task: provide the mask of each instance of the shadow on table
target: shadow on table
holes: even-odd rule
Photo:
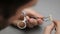
[[[37,26],[33,28],[26,28],[22,30],[17,27],[12,25],[12,27],[13,27],[25,33],[25,34],[33,32],[38,32],[39,30],[39,33],[42,29],[41,26]]]

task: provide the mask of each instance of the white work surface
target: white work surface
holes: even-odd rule
[[[54,18],[60,20],[60,0],[39,0],[36,6],[33,7],[34,11],[35,9],[36,11],[44,16],[49,16],[47,15],[52,14]],[[29,29],[21,30],[14,27],[10,26],[1,31],[0,30],[0,34],[43,34],[44,28],[46,25],[50,24],[50,22],[45,23],[47,22],[43,23],[40,27],[32,28],[34,29]],[[52,34],[54,34],[55,31],[53,31]]]

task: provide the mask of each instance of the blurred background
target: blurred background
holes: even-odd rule
[[[56,19],[60,20],[60,0],[38,0],[38,3],[33,7],[32,8],[36,11],[44,16],[48,16],[50,13],[52,15],[54,19]],[[38,27],[32,28],[34,29],[29,29],[21,30],[11,26],[9,26],[3,30],[1,32],[0,30],[0,34],[43,34],[44,28],[45,26],[50,24],[52,22],[44,22],[43,24]],[[54,34],[55,31],[53,30],[52,34]]]

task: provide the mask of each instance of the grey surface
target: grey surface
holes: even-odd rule
[[[54,18],[60,20],[60,0],[39,0],[36,6],[34,7],[33,7],[36,11],[45,16],[49,16],[47,15],[52,14]],[[44,30],[44,27],[50,23],[51,22],[46,23],[46,22],[39,27],[32,29],[28,30],[30,29],[26,30],[20,30],[16,28],[10,26],[5,29],[1,31],[0,30],[0,34],[42,34]],[[53,33],[51,34],[54,34],[54,30]]]

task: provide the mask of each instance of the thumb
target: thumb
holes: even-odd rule
[[[52,31],[54,27],[54,23],[53,23],[49,25],[44,29],[44,34],[51,34]]]
[[[29,20],[30,19],[29,16],[26,16],[26,19]]]

